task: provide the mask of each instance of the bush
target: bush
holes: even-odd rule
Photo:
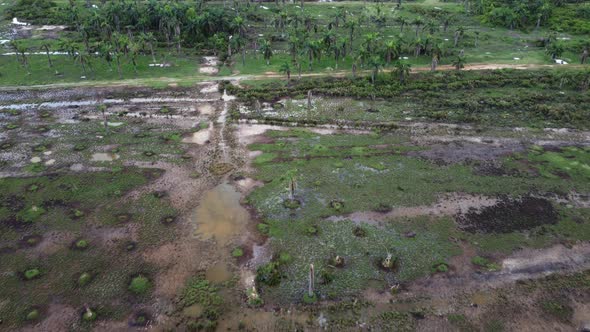
[[[268,224],[263,223],[259,223],[257,226],[258,231],[263,234],[268,236],[270,228]]]
[[[140,275],[133,278],[128,288],[131,292],[137,295],[143,295],[147,293],[150,289],[151,287],[151,283],[150,281],[147,277]]]
[[[88,240],[82,239],[75,242],[75,248],[78,249],[84,249],[88,248],[89,244]]]
[[[86,272],[85,272],[81,274],[78,279],[78,285],[80,286],[84,286],[88,284],[92,279],[92,275],[90,273]]]
[[[233,249],[231,253],[232,257],[237,258],[241,257],[245,254],[244,253],[243,249],[238,247],[238,248]]]
[[[88,309],[87,307],[82,316],[82,319],[87,322],[89,322],[93,321],[97,319],[97,313],[89,308]]]
[[[315,304],[318,300],[316,294],[311,295],[311,296],[306,292],[303,297],[303,302],[306,304]]]
[[[274,286],[279,284],[281,280],[281,274],[279,270],[279,262],[273,261],[259,267],[256,274],[256,280],[258,283],[265,284],[269,286]]]
[[[35,279],[41,276],[41,272],[40,269],[36,268],[32,268],[27,270],[24,272],[24,277],[26,280],[30,280]]]
[[[32,310],[28,312],[26,316],[26,320],[30,321],[35,320],[37,320],[39,318],[40,314],[39,310],[35,309],[32,309]]]

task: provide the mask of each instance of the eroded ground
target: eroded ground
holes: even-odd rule
[[[286,100],[280,105],[242,103],[219,91],[216,83],[205,83],[194,88],[144,89],[53,90],[4,93],[2,99],[0,241],[1,329],[49,330],[88,329],[106,330],[144,328],[162,329],[277,330],[523,330],[573,330],[589,323],[590,280],[590,153],[589,133],[579,129],[534,129],[417,122],[410,114],[400,125],[381,131],[370,125],[353,129],[333,123],[304,129],[256,124],[256,112],[282,117],[299,102]],[[364,102],[325,98],[313,105],[366,112]],[[313,298],[307,297],[309,264],[315,264]],[[312,118],[316,108],[305,111]]]

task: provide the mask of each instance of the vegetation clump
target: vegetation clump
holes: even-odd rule
[[[151,288],[152,286],[151,282],[147,277],[142,275],[138,275],[138,276],[133,277],[128,287],[129,291],[136,295],[143,295],[147,293]]]
[[[81,239],[74,242],[74,249],[83,250],[87,249],[88,248],[90,244],[88,240],[82,239]]]
[[[41,275],[42,274],[40,269],[38,268],[31,268],[26,270],[25,270],[23,274],[25,279],[28,280],[32,280],[40,277]]]
[[[77,282],[78,286],[82,287],[85,286],[92,281],[93,277],[91,273],[87,272],[83,272],[78,278]]]
[[[96,312],[88,307],[86,307],[82,314],[82,320],[86,322],[91,322],[96,320],[98,316]]]
[[[242,248],[238,247],[236,248],[234,248],[231,253],[232,257],[237,258],[239,258],[243,256],[244,254],[244,252]]]
[[[29,321],[33,321],[39,319],[40,315],[40,313],[38,309],[31,309],[26,315],[26,320]]]

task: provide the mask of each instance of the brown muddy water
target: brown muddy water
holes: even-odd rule
[[[222,282],[228,281],[232,278],[232,274],[227,265],[222,262],[218,262],[206,270],[205,274],[205,278],[209,281],[215,284],[224,283]]]
[[[241,194],[237,191],[228,183],[223,183],[204,194],[202,201],[193,213],[192,219],[196,226],[196,235],[205,240],[213,239],[218,247],[223,247],[227,245],[237,236],[245,233],[247,225],[250,220],[249,212],[245,208],[240,205],[240,200]]]

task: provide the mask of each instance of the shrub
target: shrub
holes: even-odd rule
[[[78,249],[84,249],[88,248],[89,244],[88,240],[82,239],[75,242],[75,248]]]
[[[244,252],[242,248],[236,247],[238,248],[234,248],[231,253],[232,257],[237,258],[242,257],[244,254]]]
[[[137,295],[143,295],[147,293],[151,287],[151,283],[149,279],[147,277],[140,275],[138,275],[132,279],[128,288],[131,292]]]
[[[263,223],[259,223],[257,226],[258,231],[263,234],[268,236],[270,228],[268,224]]]
[[[265,284],[269,286],[274,286],[279,284],[281,280],[281,275],[279,269],[279,262],[272,261],[268,263],[261,266],[257,269],[256,277],[256,281],[260,283]]]
[[[86,308],[82,316],[82,319],[87,322],[91,322],[97,319],[97,313],[89,308]]]
[[[92,279],[92,275],[90,273],[86,272],[85,272],[81,274],[78,279],[78,285],[80,286],[84,286],[88,284]]]
[[[318,300],[318,296],[317,298],[316,294],[312,294],[311,296],[306,292],[303,297],[303,302],[306,304],[315,304]]]
[[[38,309],[32,309],[32,310],[28,312],[26,316],[26,320],[30,321],[39,319],[40,313]]]
[[[353,230],[353,234],[357,237],[366,237],[367,235],[367,231],[364,227],[360,226],[356,226]]]
[[[24,278],[27,280],[31,280],[37,278],[41,276],[41,272],[40,269],[36,268],[32,268],[27,270],[24,272]]]

